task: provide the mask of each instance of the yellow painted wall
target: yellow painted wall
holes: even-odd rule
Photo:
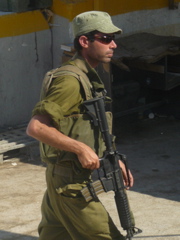
[[[59,15],[68,19],[71,21],[74,17],[75,16],[80,13],[85,11],[94,10],[94,2],[99,1],[97,0],[86,0],[86,1],[75,4],[67,4],[59,0],[54,0],[53,3],[53,5],[51,9],[55,14]]]
[[[54,0],[53,5],[51,9],[53,13],[66,18],[70,21],[78,14],[85,11],[94,10],[107,11],[111,16],[129,12],[140,10],[157,9],[161,8],[168,7],[168,0],[108,0],[86,0],[82,2],[75,4],[68,4],[64,1],[58,0]],[[48,24],[40,10],[35,11],[31,11],[22,13],[14,13],[0,16],[0,23],[1,29],[0,34],[0,38],[4,37],[13,36],[44,30],[49,28],[49,24]],[[176,2],[180,2],[180,0],[175,0]]]
[[[70,20],[71,20],[78,14],[85,11],[93,10],[97,10],[104,11],[108,12],[111,16],[129,12],[141,10],[148,10],[164,8],[169,6],[169,1],[167,0],[85,0],[76,4],[65,4],[64,1],[58,0],[54,0],[54,3],[52,8],[53,12]],[[180,0],[175,0],[175,2],[180,2]]]
[[[0,38],[4,37],[15,36],[43,30],[50,28],[42,13],[38,10],[36,11],[32,11],[21,13],[16,13],[0,16],[0,30],[1,28],[0,34]]]

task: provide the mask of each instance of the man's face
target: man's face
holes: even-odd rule
[[[93,36],[93,37],[89,39],[86,36],[86,43],[84,47],[83,48],[82,54],[84,58],[88,61],[91,66],[93,67],[97,66],[100,62],[105,63],[106,63],[110,62],[113,55],[114,50],[117,46],[115,42],[114,41],[114,34],[110,34],[98,33]]]

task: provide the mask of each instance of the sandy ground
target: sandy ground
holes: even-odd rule
[[[136,221],[136,226],[142,229],[143,233],[139,234],[134,238],[145,240],[149,239],[156,240],[180,240],[180,156],[180,120],[169,117],[163,118],[156,118],[152,119],[144,119],[135,121],[131,120],[127,121],[120,120],[117,124],[119,124],[117,141],[119,151],[127,155],[130,168],[135,178],[135,183],[133,188],[128,191],[128,196]],[[11,153],[0,168],[0,240],[36,240],[38,235],[37,232],[37,227],[41,217],[40,212],[40,207],[43,194],[46,188],[44,172],[45,168],[41,163],[39,159],[37,148],[35,146],[31,151],[31,156],[24,150],[18,153]],[[114,220],[117,226],[121,229],[113,197],[114,192],[110,192],[100,195],[100,198]]]

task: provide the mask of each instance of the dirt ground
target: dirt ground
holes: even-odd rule
[[[129,166],[134,176],[135,182],[134,186],[128,193],[130,204],[136,220],[136,226],[144,231],[135,237],[135,239],[170,240],[180,240],[180,142],[180,120],[173,117],[156,117],[153,119],[127,119],[123,118],[116,123],[117,133],[118,150],[127,155]],[[9,154],[0,169],[0,240],[36,240],[38,235],[37,232],[37,227],[41,217],[40,212],[40,207],[43,194],[46,188],[44,172],[46,168],[40,163],[37,147],[31,148],[31,156],[24,150],[18,153],[14,152]],[[100,195],[100,198],[114,220],[117,226],[121,229],[113,197],[113,191],[105,194]]]

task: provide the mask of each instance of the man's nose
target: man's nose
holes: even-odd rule
[[[110,48],[114,48],[112,49],[117,48],[117,45],[113,39],[110,44]]]

